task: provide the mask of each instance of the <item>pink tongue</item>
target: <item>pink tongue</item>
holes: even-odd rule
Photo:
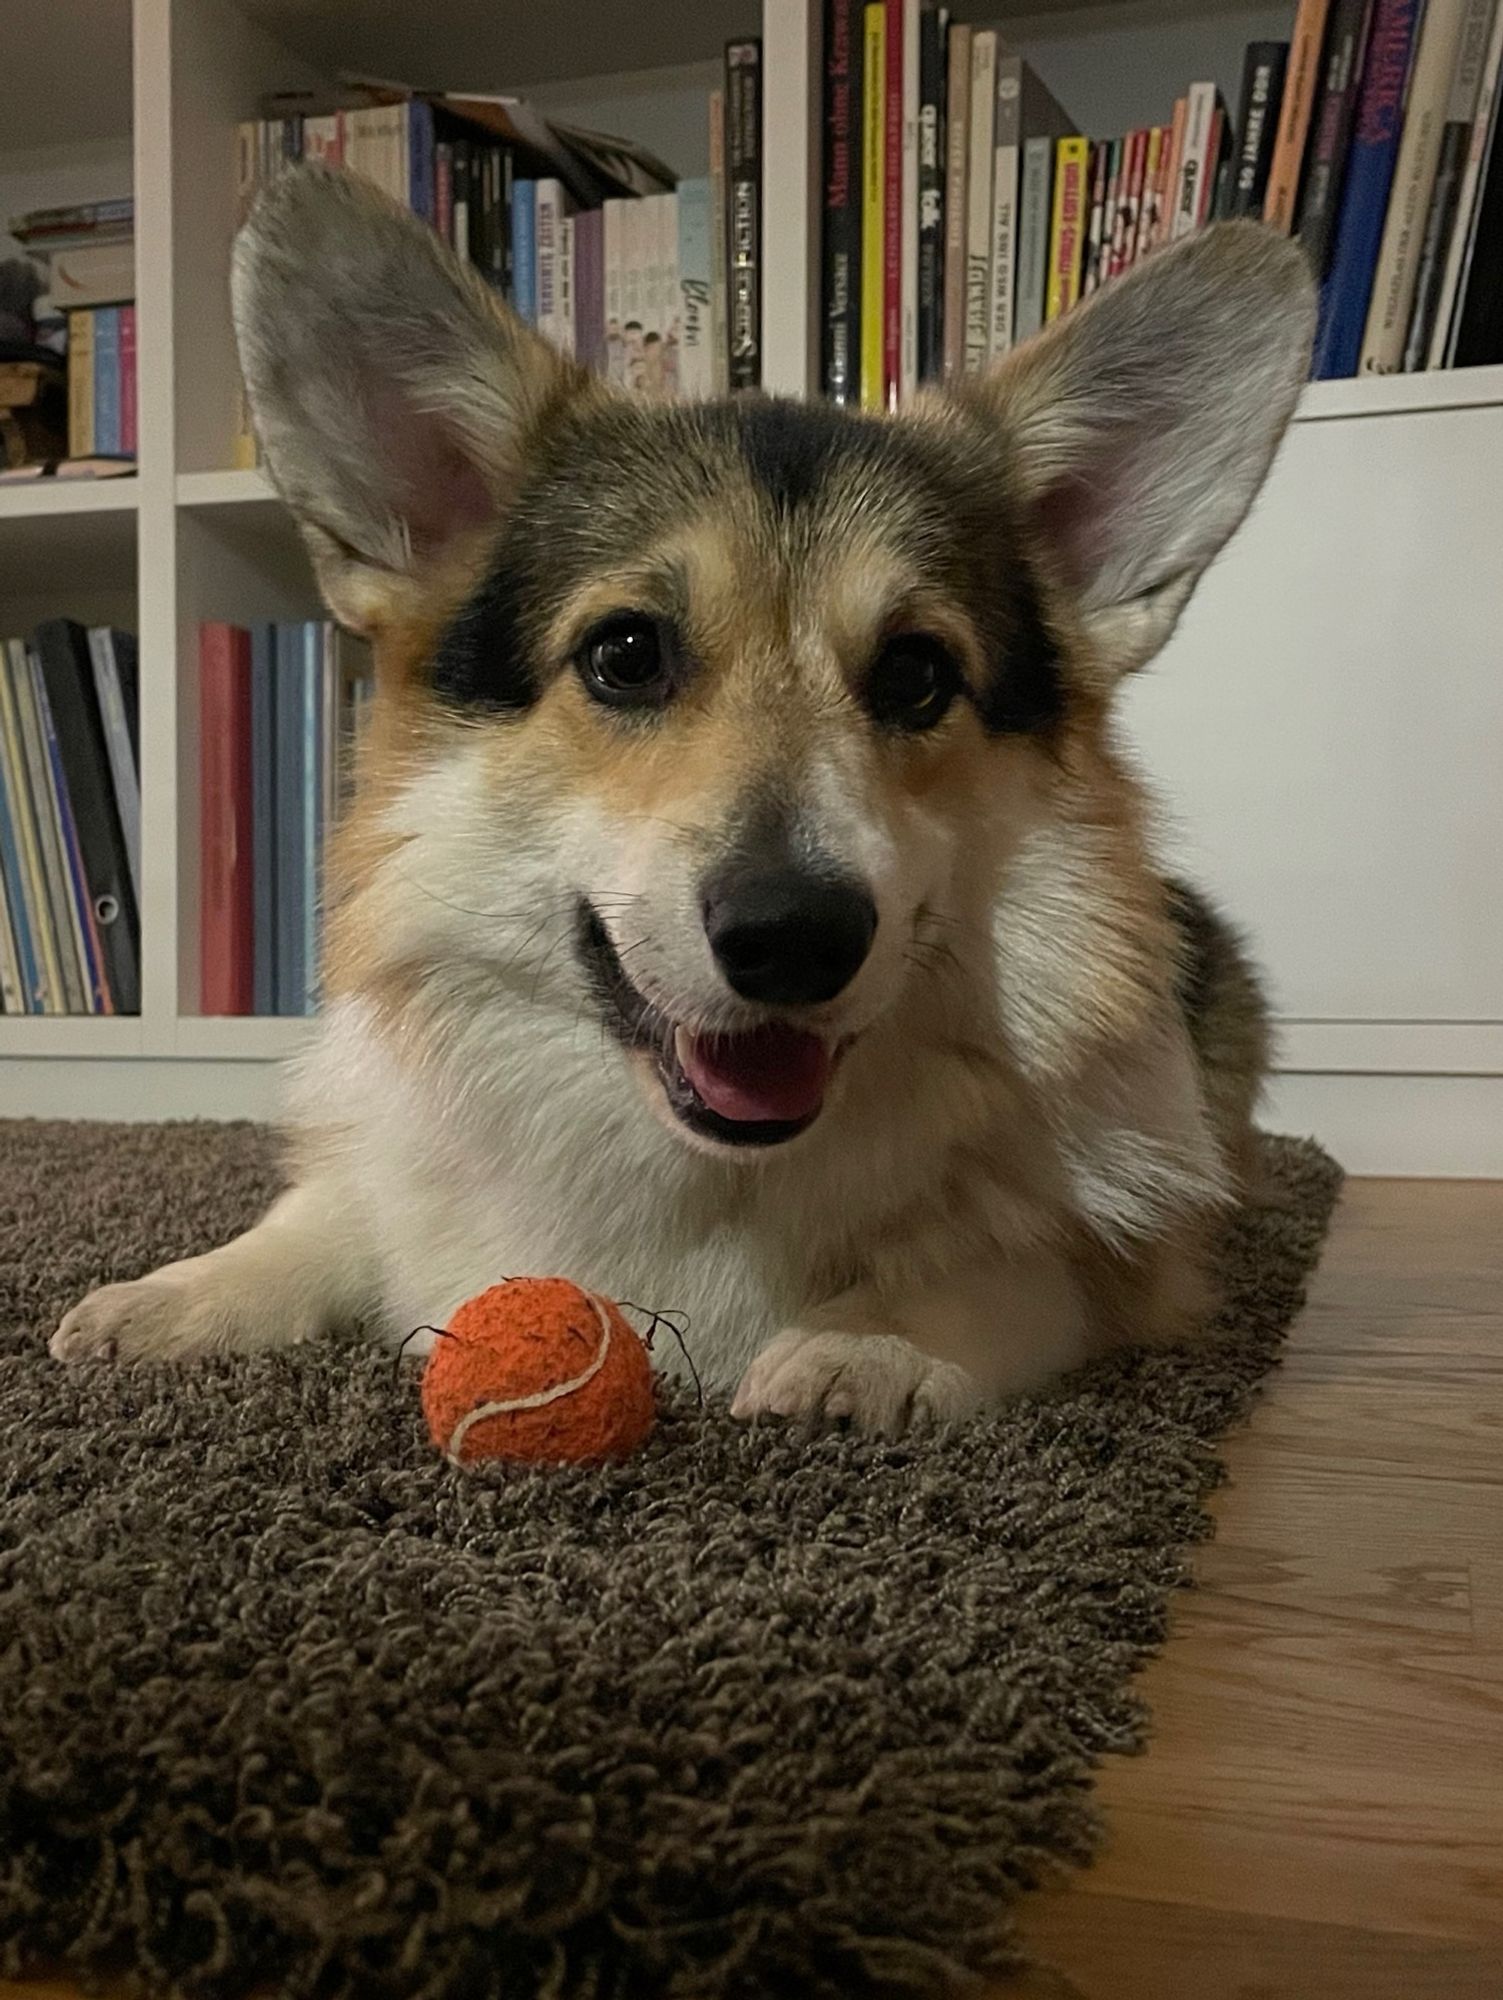
[[[723,1037],[679,1037],[678,1054],[685,1074],[705,1106],[725,1119],[746,1122],[799,1122],[813,1115],[822,1103],[832,1065],[831,1051],[819,1037],[790,1027],[772,1024],[743,1034]]]

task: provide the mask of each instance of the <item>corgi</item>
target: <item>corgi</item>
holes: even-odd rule
[[[1116,690],[1157,652],[1263,482],[1307,371],[1313,290],[1298,248],[1251,224],[1221,225],[1157,255],[981,374],[931,389],[891,416],[758,396],[686,404],[631,399],[543,343],[423,226],[355,177],[304,166],[264,193],[236,243],[233,305],[245,377],[270,476],[301,528],[331,615],[374,643],[378,688],[351,809],[328,867],[322,1019],[288,1086],[289,1187],[259,1224],[227,1246],[85,1298],[52,1337],[60,1359],[162,1360],[280,1348],[357,1321],[396,1342],[507,1274],[561,1273],[598,1292],[684,1313],[697,1374],[735,1413],[897,1434],[1039,1385],[1117,1344],[1184,1339],[1206,1321],[1208,1240],[1240,1187],[1268,1041],[1264,1003],[1240,944],[1205,901],[1155,868],[1149,803],[1112,734]]]

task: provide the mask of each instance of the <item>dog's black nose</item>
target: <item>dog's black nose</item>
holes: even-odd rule
[[[831,1000],[851,982],[867,957],[878,924],[874,899],[858,882],[786,869],[730,877],[711,888],[704,905],[704,925],[712,950],[729,985],[744,999],[774,1004],[812,1004]]]

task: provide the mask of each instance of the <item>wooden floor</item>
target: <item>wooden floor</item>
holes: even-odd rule
[[[1025,1935],[1046,1970],[1011,1988],[1013,2000],[1503,2000],[1503,1184],[1353,1182],[1287,1359],[1247,1430],[1228,1449],[1232,1480],[1217,1500],[1218,1538],[1198,1559],[1203,1588],[1180,1600],[1172,1643],[1140,1684],[1155,1714],[1152,1746],[1142,1758],[1112,1760],[1100,1776],[1111,1841],[1103,1860],[1064,1889],[1032,1898]],[[67,1985],[0,1985],[5,2000],[73,2000]]]

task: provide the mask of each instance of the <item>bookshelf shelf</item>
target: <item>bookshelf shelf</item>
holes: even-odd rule
[[[137,487],[135,477],[127,476],[114,479],[69,481],[50,479],[0,485],[0,523],[88,515],[133,515],[137,508]]]
[[[1315,421],[1334,418],[1398,415],[1437,410],[1480,408],[1503,405],[1503,365],[1396,375],[1361,377],[1312,383],[1302,397],[1297,421]]]
[[[176,1022],[175,1054],[196,1060],[227,1061],[279,1061],[296,1054],[310,1040],[312,1025],[308,1020],[252,1017],[213,1017],[181,1015]]]
[[[148,1040],[141,1017],[104,1018],[79,1016],[0,1018],[0,1058],[117,1058],[142,1055]]]
[[[275,502],[276,496],[266,476],[258,470],[232,470],[180,473],[176,482],[177,505],[187,508],[241,507]]]

